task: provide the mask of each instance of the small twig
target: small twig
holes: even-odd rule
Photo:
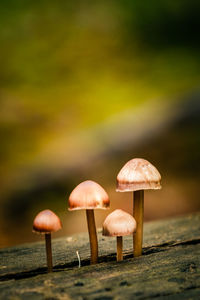
[[[81,266],[81,260],[79,254],[79,252],[77,250],[76,252],[78,259],[79,265],[79,269]]]

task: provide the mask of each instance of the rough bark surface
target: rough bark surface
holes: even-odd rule
[[[23,299],[44,299],[48,300],[65,299],[93,299],[97,300],[128,299],[200,299],[200,213],[174,219],[147,223],[144,227],[144,237],[143,256],[135,258],[132,257],[132,237],[124,237],[124,260],[116,263],[116,239],[103,237],[98,230],[99,248],[99,264],[90,266],[90,247],[87,233],[52,240],[54,272],[47,275],[45,248],[45,241],[0,250],[0,299],[18,300]],[[81,259],[81,269],[78,266],[77,250]]]

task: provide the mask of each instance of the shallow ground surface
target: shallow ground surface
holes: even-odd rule
[[[46,274],[44,243],[27,244],[22,246],[4,249],[0,251],[1,256],[0,267],[0,299],[97,299],[101,300],[122,299],[198,299],[200,291],[200,213],[184,217],[149,223],[145,226],[143,254],[140,258],[132,258],[132,237],[124,238],[124,261],[117,263],[115,253],[115,239],[102,237],[99,230],[99,264],[91,266],[89,264],[89,247],[87,234],[78,235],[53,240],[54,272],[50,274]],[[76,251],[78,251],[81,258],[81,268],[78,267],[78,262]]]

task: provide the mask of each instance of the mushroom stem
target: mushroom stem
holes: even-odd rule
[[[51,241],[51,233],[47,233],[45,234],[46,248],[47,264],[48,269],[48,273],[52,272],[52,267],[53,269],[52,262],[52,256]]]
[[[123,252],[122,254],[123,243],[122,236],[117,236],[117,261],[122,261],[123,259]]]
[[[136,221],[137,227],[136,232],[133,236],[134,255],[134,257],[137,257],[142,255],[142,250],[143,232],[143,224],[144,206],[144,190],[140,190],[138,191],[134,191],[134,204],[133,215]]]
[[[95,222],[94,214],[94,210],[92,209],[88,210],[87,208],[86,212],[88,228],[90,242],[91,256],[91,264],[96,264],[98,261],[98,245],[96,229]]]

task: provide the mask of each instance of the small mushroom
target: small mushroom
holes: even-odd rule
[[[33,232],[39,233],[41,234],[45,234],[46,249],[47,263],[48,268],[48,272],[52,272],[52,258],[51,239],[51,232],[55,232],[61,229],[62,228],[62,224],[59,218],[55,213],[50,210],[44,210],[37,214],[37,215],[34,220],[33,225]]]
[[[88,180],[79,184],[71,193],[69,197],[69,211],[76,210],[80,210],[85,209],[86,213],[88,228],[90,242],[91,256],[91,264],[97,263],[98,259],[98,245],[96,229],[95,222],[94,213],[94,209],[108,209],[110,204],[108,195],[105,191],[100,185],[93,181]]]
[[[107,216],[103,224],[103,235],[106,236],[116,236],[117,240],[117,261],[119,261],[123,260],[123,242],[122,237],[125,236],[132,234],[136,231],[136,222],[134,218],[131,215],[120,209],[117,209]]]
[[[126,192],[133,191],[133,196],[134,200],[133,205],[133,216],[135,217],[137,224],[137,231],[133,238],[134,246],[134,256],[136,257],[142,255],[143,227],[144,203],[144,190],[151,189],[161,189],[160,180],[161,182],[161,176],[157,169],[149,162],[144,159],[136,158],[127,162],[122,168],[119,173],[117,177],[117,187],[116,191],[121,192]]]

